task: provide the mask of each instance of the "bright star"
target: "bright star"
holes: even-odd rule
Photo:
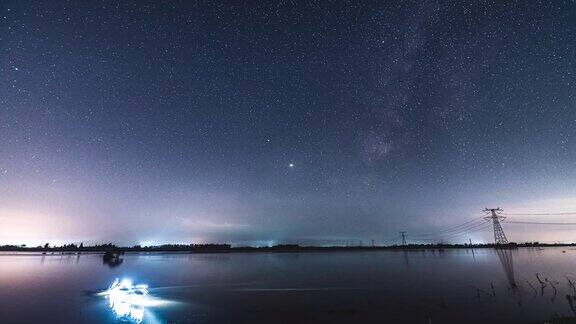
[[[291,168],[295,167],[294,166],[293,162],[292,164],[291,162],[288,166]]]

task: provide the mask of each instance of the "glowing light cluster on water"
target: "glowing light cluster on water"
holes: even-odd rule
[[[140,323],[143,320],[146,307],[157,305],[159,302],[151,298],[148,292],[148,285],[142,284],[134,285],[130,279],[119,280],[117,277],[108,289],[100,294],[106,297],[109,301],[109,306],[117,318],[119,318],[132,321],[136,323]]]

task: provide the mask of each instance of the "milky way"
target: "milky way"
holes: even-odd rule
[[[576,6],[573,1],[452,2],[402,1],[200,1],[196,2],[1,1],[0,12],[0,243],[83,242],[145,243],[226,241],[236,244],[273,244],[277,243],[340,244],[357,240],[397,243],[398,231],[425,232],[456,224],[479,215],[484,207],[501,207],[508,211],[576,211],[576,54]],[[558,228],[538,229],[503,224],[513,240],[570,240],[570,231]],[[490,239],[490,232],[475,234],[475,239]]]

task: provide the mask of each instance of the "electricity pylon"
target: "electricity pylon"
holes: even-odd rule
[[[491,209],[485,208],[484,212],[490,215],[484,218],[488,220],[491,219],[493,223],[494,236],[495,244],[507,244],[509,243],[503,230],[500,223],[500,219],[505,219],[505,217],[499,215],[503,210],[499,208]]]
[[[400,231],[402,232],[399,232],[402,239],[402,245],[405,246],[406,244],[406,232],[404,231]]]

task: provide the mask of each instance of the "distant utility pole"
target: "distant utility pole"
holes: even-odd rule
[[[499,215],[503,210],[499,208],[484,208],[484,212],[490,215],[484,218],[487,219],[491,219],[493,223],[494,236],[495,244],[507,244],[509,243],[504,232],[499,221],[505,219],[505,217]]]
[[[401,231],[399,232],[402,240],[402,245],[405,246],[406,244],[406,233],[405,231]]]

